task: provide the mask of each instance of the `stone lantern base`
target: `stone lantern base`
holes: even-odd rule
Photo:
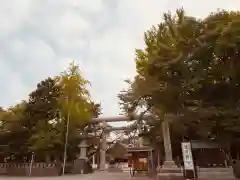
[[[72,173],[75,174],[85,174],[92,173],[93,171],[92,167],[87,157],[80,157],[74,161],[74,163]]]
[[[183,172],[181,172],[181,169],[173,162],[175,161],[165,161],[163,165],[160,169],[160,171],[157,175],[157,179],[160,180],[184,180]]]

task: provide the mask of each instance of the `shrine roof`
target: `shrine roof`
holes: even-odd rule
[[[135,115],[132,117],[131,118],[123,115],[119,115],[119,116],[106,117],[102,117],[94,118],[93,117],[92,122],[101,122],[105,121],[106,122],[116,122],[127,121],[131,121],[139,119],[140,115]],[[143,115],[143,119],[148,119],[153,116],[149,115],[145,114],[147,115]]]

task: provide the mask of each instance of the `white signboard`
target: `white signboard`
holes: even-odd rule
[[[194,170],[193,159],[192,155],[191,146],[190,142],[182,142],[182,151],[184,164],[185,170]]]

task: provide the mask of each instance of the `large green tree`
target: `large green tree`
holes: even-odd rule
[[[164,14],[164,21],[151,29],[145,33],[145,48],[136,50],[136,61],[137,75],[132,83],[130,81],[130,88],[119,95],[123,109],[128,113],[134,111],[140,107],[144,107],[160,119],[164,119],[165,114],[171,114],[175,115],[173,125],[177,126],[176,130],[182,130],[182,134],[188,136],[206,138],[220,139],[227,136],[230,139],[240,132],[239,113],[239,68],[238,55],[240,46],[239,41],[239,25],[240,16],[238,12],[228,12],[224,11],[213,13],[203,20],[200,20],[186,15],[183,10],[177,10],[176,15]],[[194,128],[194,132],[189,130]]]

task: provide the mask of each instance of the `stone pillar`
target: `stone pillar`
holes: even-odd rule
[[[172,151],[171,141],[170,134],[169,123],[171,120],[171,116],[167,115],[166,114],[165,118],[162,123],[162,129],[164,144],[165,156],[165,160],[161,169],[158,175],[158,179],[184,179],[183,177],[183,173],[182,173],[180,168],[177,166],[173,160]]]
[[[170,134],[169,125],[169,121],[170,120],[166,119],[162,122],[162,130],[164,142],[165,158],[165,162],[163,163],[168,163],[168,164],[173,162],[172,151],[171,143]]]
[[[103,130],[101,142],[100,155],[100,170],[106,170],[106,151],[107,147],[106,132],[106,126],[107,126],[106,122],[103,122]]]

